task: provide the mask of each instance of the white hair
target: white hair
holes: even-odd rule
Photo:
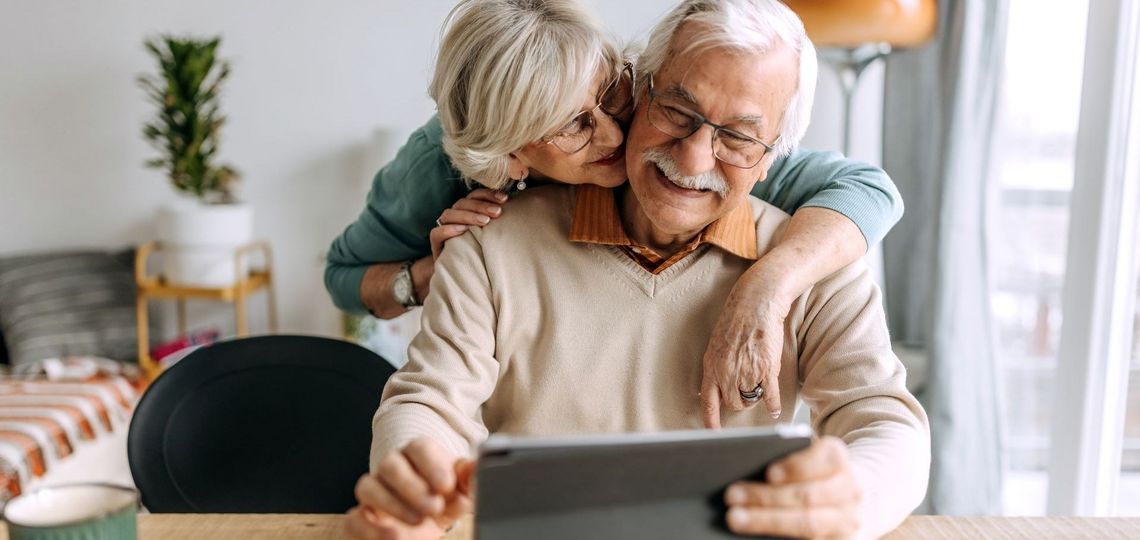
[[[581,106],[581,95],[588,91],[600,72],[620,66],[622,52],[584,8],[576,0],[463,0],[453,9],[446,20],[429,95],[435,100],[443,132],[443,148],[464,178],[498,190],[509,183],[509,155],[565,125]]]
[[[807,36],[801,21],[787,6],[776,0],[684,0],[664,17],[653,29],[638,63],[639,81],[644,85],[649,75],[659,72],[669,57],[702,50],[721,47],[748,53],[766,53],[780,43],[790,47],[798,56],[799,66],[796,91],[783,112],[779,128],[780,135],[775,147],[778,155],[787,155],[796,147],[806,132],[814,99],[818,68],[818,63],[814,47]],[[699,23],[698,37],[686,44],[673,44],[673,38],[679,28],[687,22]]]

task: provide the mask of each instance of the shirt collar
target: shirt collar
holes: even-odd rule
[[[576,186],[576,199],[569,240],[576,242],[622,246],[636,246],[635,242],[628,237],[621,222],[615,189],[588,184]],[[758,259],[756,230],[750,203],[744,203],[731,210],[728,214],[708,225],[698,238],[698,243],[710,243],[741,258],[752,260]]]

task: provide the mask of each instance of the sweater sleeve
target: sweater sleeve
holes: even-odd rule
[[[819,283],[797,301],[797,311],[802,320],[796,332],[800,361],[801,396],[812,412],[812,423],[816,434],[839,436],[847,445],[853,471],[863,490],[862,529],[860,537],[879,537],[897,526],[924,498],[929,475],[930,443],[928,419],[920,404],[905,388],[905,369],[891,349],[880,293],[864,263],[858,262]]]
[[[904,205],[900,194],[887,173],[878,167],[845,158],[837,152],[824,152],[798,149],[789,156],[775,160],[765,180],[756,184],[751,194],[791,214],[803,207],[823,207],[839,212],[853,221],[863,234],[869,247],[879,243],[903,215]]]
[[[366,311],[360,297],[361,281],[369,266],[379,263],[406,261],[430,255],[429,232],[442,212],[468,193],[468,189],[450,163],[440,144],[438,119],[433,117],[427,124],[414,132],[392,161],[375,175],[364,210],[330,246],[325,269],[325,285],[336,306],[345,311],[362,313]]]
[[[458,457],[470,457],[476,446],[486,438],[488,433],[481,416],[482,405],[489,399],[498,382],[499,364],[495,357],[495,340],[496,314],[480,241],[481,230],[476,229],[450,241],[436,264],[431,283],[431,294],[427,297],[422,315],[422,328],[409,346],[407,363],[389,379],[385,387],[380,406],[374,418],[370,463],[374,468],[381,457],[421,436],[430,437]]]

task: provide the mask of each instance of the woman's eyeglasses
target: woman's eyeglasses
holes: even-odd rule
[[[567,154],[574,154],[585,148],[591,141],[597,126],[595,111],[600,110],[612,118],[619,119],[625,116],[632,106],[633,80],[633,68],[630,63],[626,63],[615,79],[609,82],[597,98],[597,105],[591,109],[578,113],[562,129],[542,141],[551,144]]]

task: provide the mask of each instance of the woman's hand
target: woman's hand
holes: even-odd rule
[[[472,226],[480,227],[488,224],[491,220],[500,216],[502,211],[502,204],[506,202],[508,198],[507,194],[500,191],[481,188],[473,191],[466,197],[458,201],[450,208],[444,211],[437,222],[437,226],[430,231],[430,240],[433,258],[438,258],[446,241],[450,239],[461,235]]]
[[[438,539],[457,519],[473,511],[470,487],[475,462],[467,460],[459,460],[429,438],[421,438],[410,443],[401,450],[392,452],[382,458],[374,473],[364,475],[357,483],[355,493],[359,505],[347,512],[346,529],[351,537],[358,539],[388,538],[399,539]]]
[[[722,405],[738,411],[751,407],[759,401],[747,401],[740,395],[760,385],[763,391],[760,399],[774,419],[781,415],[779,379],[784,341],[784,323],[793,302],[813,285],[862,257],[868,247],[858,226],[842,214],[825,208],[808,207],[800,209],[792,217],[783,236],[776,245],[740,277],[729,296],[715,326],[703,360],[703,378],[700,397],[706,427],[719,428]]]
[[[755,266],[740,277],[730,294],[713,330],[703,361],[703,376],[700,399],[706,427],[719,428],[722,405],[734,411],[741,411],[762,401],[773,418],[778,418],[781,413],[779,378],[784,340],[784,323],[794,297],[783,293],[781,286],[773,281],[761,267]],[[758,384],[762,390],[759,400],[748,401],[740,393],[751,392]]]

